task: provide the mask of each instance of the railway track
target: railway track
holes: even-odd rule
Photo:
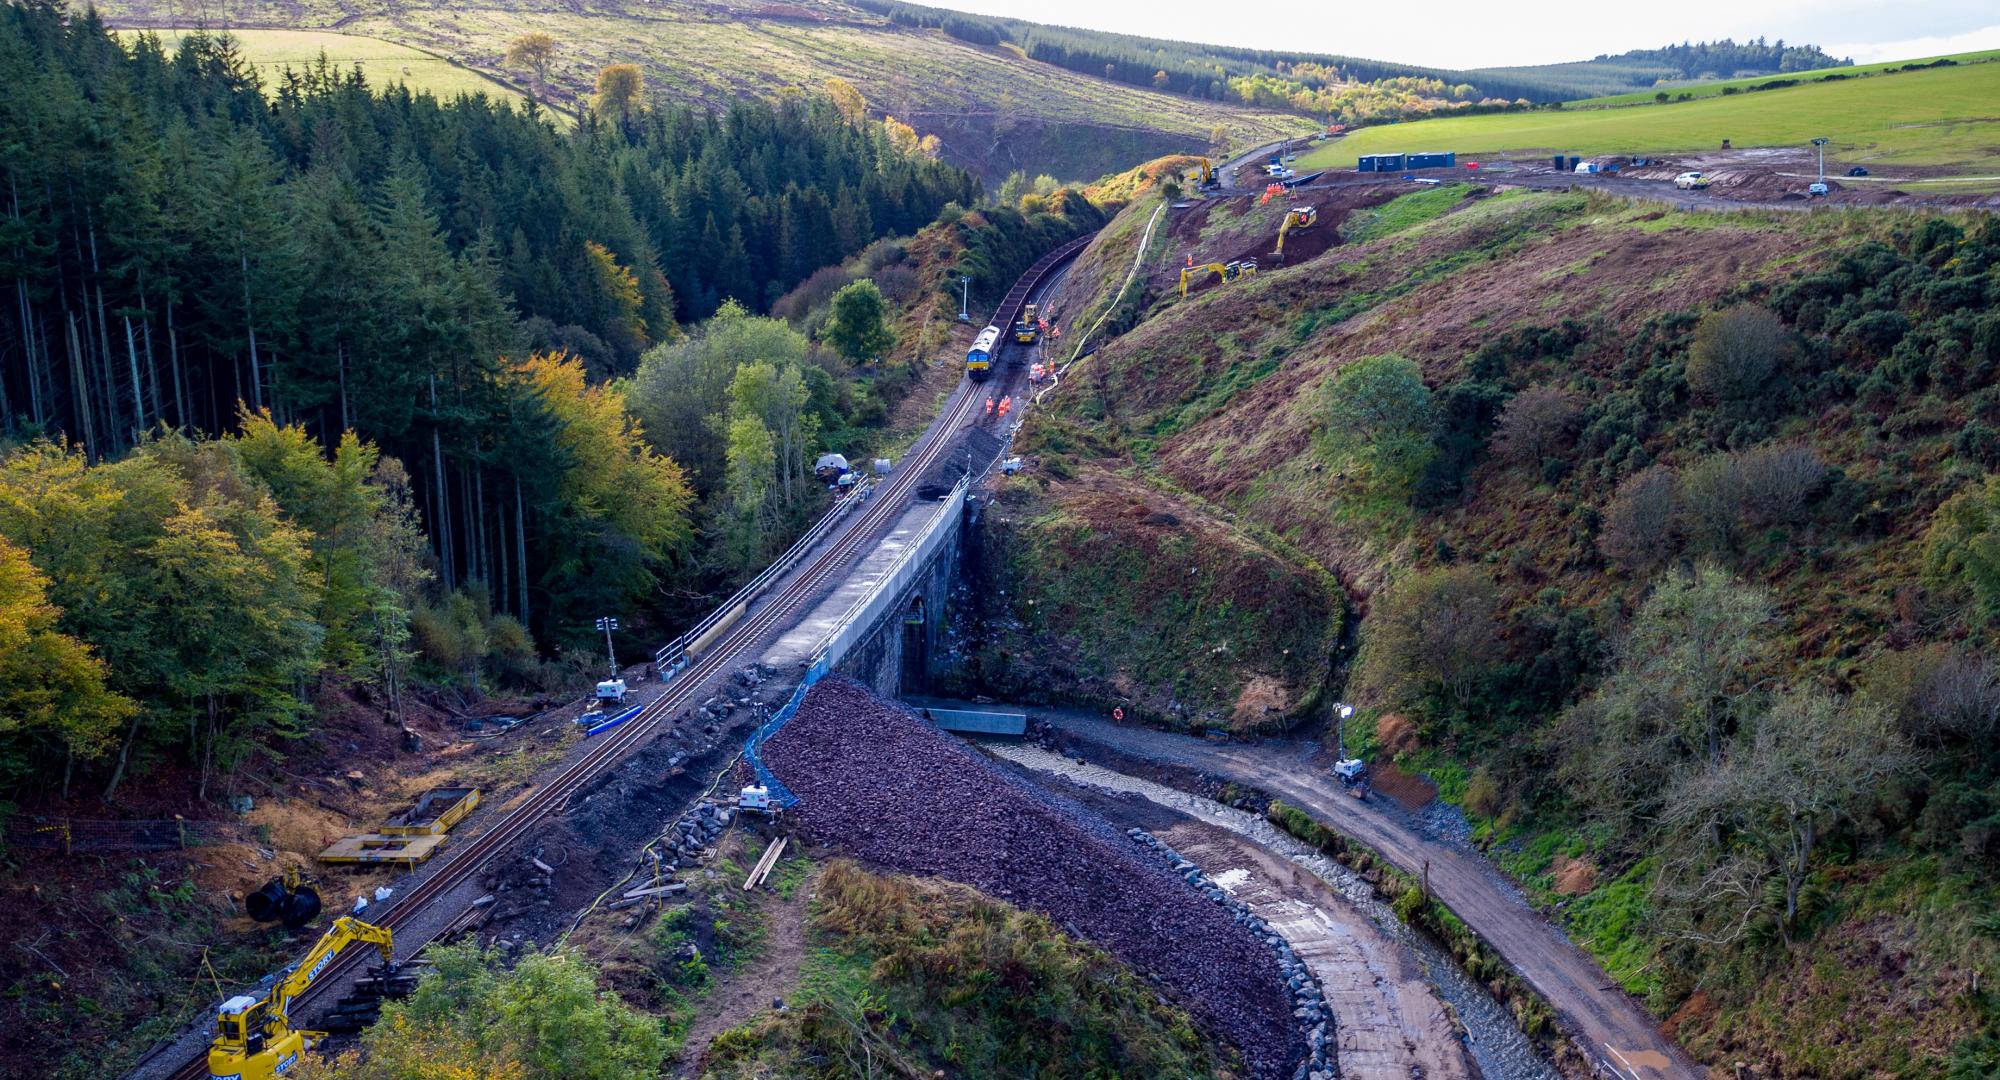
[[[696,698],[711,680],[748,662],[748,653],[772,630],[798,614],[906,508],[927,473],[944,458],[960,432],[981,416],[975,404],[983,398],[961,379],[937,421],[879,493],[864,504],[860,515],[835,541],[803,564],[803,569],[694,658],[638,716],[601,736],[589,749],[477,837],[448,851],[435,871],[407,891],[377,922],[396,933],[399,953],[410,959],[434,940],[466,927],[469,912],[461,912],[432,934],[406,938],[405,930],[421,912],[480,874],[488,863],[563,809],[592,780],[647,744],[660,725]],[[1016,309],[1026,296],[1088,241],[1088,235],[1052,251],[1026,271],[1009,296]],[[341,982],[372,950],[352,949],[342,953],[295,1005],[302,1017],[311,1004]],[[167,1075],[173,1080],[201,1080],[208,1077],[205,1043],[198,1055]]]
[[[1004,336],[1011,333],[1024,303],[1054,270],[1076,256],[1096,234],[1092,232],[1068,242],[1049,252],[1029,268],[1016,282],[995,310],[991,324],[1002,328]]]

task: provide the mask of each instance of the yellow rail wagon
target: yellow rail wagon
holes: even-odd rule
[[[447,841],[450,829],[465,819],[479,804],[480,792],[478,788],[440,788],[427,792],[404,811],[392,817],[375,832],[343,837],[317,855],[321,862],[331,864],[397,864],[412,868],[433,856]]]

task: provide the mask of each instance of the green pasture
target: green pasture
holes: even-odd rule
[[[1815,136],[1830,137],[1829,160],[1846,164],[1936,166],[1964,175],[2000,175],[2000,63],[1970,64],[1669,103],[1617,108],[1545,110],[1435,119],[1367,128],[1321,146],[1303,158],[1298,168],[1353,167],[1357,156],[1365,154],[1454,150],[1462,157],[1503,153],[1645,154],[1714,150],[1727,138],[1737,148],[1805,145]]]

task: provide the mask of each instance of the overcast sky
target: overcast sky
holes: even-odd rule
[[[1051,23],[1209,43],[1321,52],[1422,65],[1455,68],[1551,63],[1689,40],[1760,37],[1812,43],[1862,62],[2000,47],[2000,5],[1991,0],[1742,0],[1727,3],[1621,3],[1602,0],[1423,0],[1355,3],[1282,0],[1243,4],[1185,0],[926,0],[937,6]]]

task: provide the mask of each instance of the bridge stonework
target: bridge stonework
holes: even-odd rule
[[[926,692],[934,675],[943,669],[949,649],[950,597],[957,582],[974,500],[965,511],[939,523],[941,535],[934,548],[900,577],[900,581],[884,591],[887,598],[870,605],[869,622],[856,642],[833,669],[862,682],[883,697],[893,699],[904,694]]]

